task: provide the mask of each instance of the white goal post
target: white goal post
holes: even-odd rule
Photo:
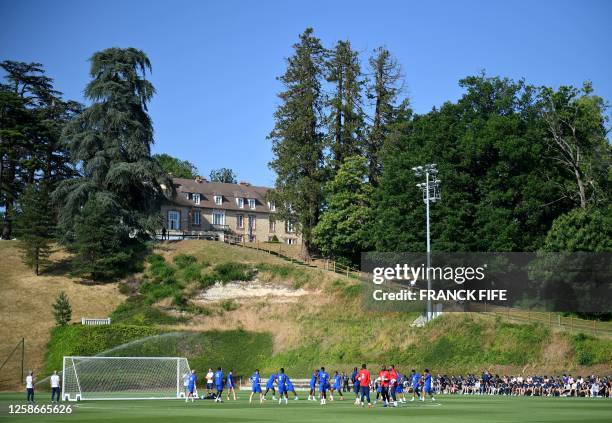
[[[65,356],[63,360],[62,387],[62,398],[68,401],[91,400],[150,399],[176,399],[185,397],[185,390],[184,381],[191,371],[187,359],[183,357],[105,357]]]

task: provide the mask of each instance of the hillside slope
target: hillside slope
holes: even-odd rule
[[[221,365],[235,370],[236,374],[248,374],[255,365],[267,372],[284,365],[293,375],[305,377],[315,366],[324,365],[331,369],[348,370],[364,361],[374,365],[393,362],[403,369],[428,366],[436,372],[459,373],[478,371],[484,368],[501,373],[530,372],[560,373],[569,371],[573,373],[612,373],[612,341],[551,330],[541,325],[511,324],[488,315],[474,314],[450,314],[441,317],[424,328],[410,328],[416,315],[360,311],[360,287],[358,281],[318,269],[291,264],[277,257],[257,251],[210,241],[183,241],[158,245],[146,272],[118,284],[88,287],[62,276],[27,277],[13,244],[2,244],[11,273],[2,280],[2,321],[1,334],[12,335],[10,342],[1,337],[2,352],[25,333],[29,346],[27,364],[45,374],[60,366],[62,355],[94,355],[110,349],[110,355],[184,355],[198,368]],[[109,327],[85,327],[77,325],[54,329],[50,340],[48,330],[53,326],[50,305],[59,289],[66,290],[73,301],[74,319],[86,315],[107,315],[121,303],[112,314],[115,323]],[[29,325],[29,314],[24,310],[32,310],[45,324]],[[214,284],[215,279],[227,277],[225,284]],[[120,291],[132,294],[126,302]],[[248,280],[233,283],[233,278]],[[20,301],[7,301],[12,296]]]
[[[88,286],[79,284],[77,279],[66,276],[66,255],[60,251],[53,254],[51,258],[56,265],[38,277],[22,263],[16,241],[0,241],[0,364],[5,359],[21,338],[25,338],[25,369],[42,369],[45,349],[50,337],[50,329],[55,326],[52,310],[52,305],[60,291],[65,291],[68,295],[72,308],[72,322],[80,321],[81,317],[107,317],[126,297],[119,292],[117,283],[111,284]],[[14,377],[7,381],[7,377],[20,374],[21,356],[8,360],[0,378],[0,389],[6,385],[15,385]]]

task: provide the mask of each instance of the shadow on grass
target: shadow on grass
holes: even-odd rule
[[[72,266],[72,257],[66,257],[52,262],[47,266],[45,267],[41,273],[41,275],[50,276],[71,276]]]

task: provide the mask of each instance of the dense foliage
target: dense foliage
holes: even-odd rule
[[[370,250],[371,239],[367,229],[372,227],[373,217],[373,188],[367,181],[368,170],[367,161],[363,156],[353,156],[346,159],[340,167],[333,180],[326,185],[326,201],[327,207],[314,231],[314,239],[315,243],[323,254],[341,261],[355,262],[359,260],[361,252]]]
[[[153,141],[153,127],[147,112],[147,105],[156,90],[146,78],[146,73],[151,67],[149,60],[142,50],[111,48],[96,53],[92,56],[90,74],[92,79],[85,89],[85,96],[94,103],[65,127],[63,135],[73,160],[80,165],[81,173],[78,177],[62,182],[54,193],[55,202],[60,205],[58,226],[61,234],[61,241],[74,248],[81,263],[89,266],[76,268],[78,272],[96,279],[114,275],[132,258],[131,253],[137,245],[159,226],[159,207],[165,196],[160,185],[171,186],[157,160],[152,157],[150,152]],[[103,236],[109,236],[108,245],[102,245]],[[89,225],[98,222],[97,228]]]
[[[370,58],[367,77],[362,73],[358,55],[347,41],[338,42],[331,50],[324,50],[316,38],[317,61],[311,61],[310,73],[297,71],[305,43],[296,44],[296,54],[289,59],[286,76],[309,76],[310,85],[294,79],[280,96],[284,101],[276,113],[272,167],[279,175],[276,188],[283,207],[297,217],[309,251],[319,250],[325,256],[357,264],[360,250],[371,249],[379,251],[424,251],[425,219],[421,194],[412,167],[435,162],[440,170],[442,198],[431,210],[433,249],[440,251],[535,251],[543,247],[554,220],[578,207],[585,209],[583,216],[609,210],[612,150],[606,137],[608,126],[606,102],[595,94],[589,82],[580,89],[564,85],[557,89],[533,86],[524,81],[478,74],[458,81],[465,92],[457,102],[448,102],[424,114],[413,114],[406,98],[400,99],[403,77],[399,64],[385,48],[376,48]],[[351,194],[345,189],[344,207],[338,208],[339,195],[329,189],[337,180],[343,166],[356,153],[366,158],[367,180]],[[300,138],[306,133],[298,122],[312,122],[311,128],[319,128],[325,143],[322,148],[318,137]],[[358,206],[362,214],[373,216],[347,232],[352,213]],[[318,169],[318,178],[304,186],[308,169]],[[598,242],[609,245],[609,234],[599,233]],[[360,192],[367,192],[371,199],[355,202]],[[325,79],[318,78],[318,65],[322,60]],[[583,236],[567,228],[568,236]],[[304,36],[314,37],[311,29]],[[304,87],[317,87],[308,92]],[[326,101],[306,103],[319,99]]]
[[[381,181],[377,196],[377,207],[375,231],[376,249],[387,251],[424,251],[424,216],[420,190],[415,185],[419,181],[410,168],[425,163],[438,163],[442,183],[442,201],[432,208],[432,237],[433,249],[441,251],[532,251],[540,247],[555,217],[570,210],[574,205],[561,188],[564,182],[562,171],[547,156],[546,128],[540,117],[536,89],[519,81],[481,75],[463,79],[460,83],[467,91],[456,104],[446,103],[440,109],[412,118],[385,148]]]
[[[40,184],[42,190],[52,191],[60,181],[75,175],[75,170],[67,151],[60,139],[62,128],[74,115],[79,113],[81,107],[77,102],[63,100],[60,93],[54,89],[52,79],[45,75],[44,69],[40,63],[26,63],[6,60],[0,63],[0,67],[5,74],[5,82],[0,84],[0,209],[3,209],[1,239],[10,239],[13,235],[13,221],[19,213],[19,205],[21,198],[27,187],[33,184]]]
[[[232,169],[224,168],[220,168],[211,170],[210,174],[210,178],[211,182],[219,182],[237,184],[237,178],[235,174]]]
[[[575,209],[570,212],[555,219],[552,226],[545,239],[543,249],[544,251],[555,252],[561,251],[574,252],[608,252],[612,251],[612,207],[608,206],[607,208],[585,208]]]
[[[166,153],[152,155],[153,157],[159,164],[162,170],[171,177],[193,179],[198,175],[198,169],[194,164],[186,160],[182,160],[171,156]]]

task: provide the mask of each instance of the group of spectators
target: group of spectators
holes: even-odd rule
[[[456,376],[438,375],[434,377],[433,389],[435,393],[473,395],[495,395],[573,397],[599,397],[610,398],[612,394],[612,376],[601,377],[593,375],[584,377],[580,376],[573,377],[570,373],[562,376],[505,376],[493,375],[486,371],[481,375]]]

